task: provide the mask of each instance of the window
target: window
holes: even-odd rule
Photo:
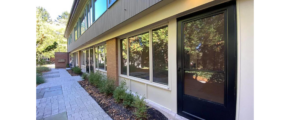
[[[83,51],[81,59],[82,57],[82,65],[86,65],[85,61],[86,59],[86,51],[84,49]]]
[[[75,38],[74,40],[76,41],[78,37],[78,33],[77,26],[75,26],[74,31],[75,35],[74,39]]]
[[[128,57],[127,52],[127,43],[128,43],[127,39],[123,39],[122,41],[121,39],[121,74],[127,75],[127,55]]]
[[[98,60],[98,65],[99,69],[107,70],[104,68],[106,68],[106,64],[105,66],[106,62],[106,45],[102,45],[98,47],[98,57],[99,55]]]
[[[152,47],[153,65],[153,82],[155,82],[168,85],[168,27],[163,27],[165,28],[160,28],[152,31]]]
[[[100,45],[96,47],[95,48],[95,66],[96,70],[100,69],[105,70],[107,69],[106,60],[106,44],[102,44],[104,45]]]
[[[108,8],[109,8],[118,0],[108,0]]]
[[[90,1],[87,7],[87,27],[88,29],[91,24],[91,20],[90,11],[91,13],[90,8]]]
[[[89,50],[90,54],[90,58],[89,60],[90,66],[89,64],[90,68],[90,72],[94,72],[94,65],[93,52],[93,48],[90,48]]]
[[[151,34],[152,32],[151,38],[149,38],[149,32],[144,33],[142,34],[131,37],[126,38],[121,40],[120,49],[120,57],[121,62],[120,67],[121,67],[120,74],[148,80],[151,82],[168,85],[168,27],[166,26],[150,31]],[[150,47],[153,47],[152,48],[152,53],[148,52]],[[151,62],[152,64],[153,69],[149,67]],[[152,45],[150,46],[148,42],[152,42]],[[152,58],[149,57],[149,54],[152,54]],[[151,72],[153,74],[150,74],[150,70]],[[129,71],[129,73],[126,72]],[[152,76],[152,78],[149,77]]]
[[[81,27],[80,31],[81,29],[81,34],[83,34],[86,29],[85,26],[86,28],[85,23],[85,19],[84,14],[83,14],[80,20],[81,20]]]
[[[129,75],[132,76],[149,80],[149,33],[146,33],[142,34],[135,36],[129,38]]]
[[[95,0],[94,5],[95,3],[95,22],[107,9],[107,1],[105,0]]]

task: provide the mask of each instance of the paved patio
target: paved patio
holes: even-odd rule
[[[80,76],[72,76],[64,69],[52,69],[51,71],[43,74],[44,79],[45,78],[46,82],[37,86],[36,91],[36,97],[37,101],[36,105],[37,109],[36,113],[37,117],[37,120],[95,120],[112,120],[103,110],[93,98],[81,87],[77,81],[83,80]]]

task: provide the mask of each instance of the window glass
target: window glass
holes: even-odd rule
[[[80,20],[81,20],[81,34],[83,34],[86,29],[85,28],[85,18],[83,14]]]
[[[128,44],[127,39],[123,39],[122,41],[121,39],[121,74],[127,75],[127,56],[128,58],[127,51],[127,42]]]
[[[191,96],[223,104],[224,102],[224,96],[225,74],[225,27],[224,14],[220,14],[209,17],[189,22],[184,24],[183,37],[184,35],[184,67],[192,71],[185,71],[184,78],[184,93]]]
[[[98,47],[95,47],[95,68],[98,69],[98,58],[99,54],[98,51]]]
[[[186,23],[184,26],[184,43],[185,57],[184,66],[187,68],[199,70],[207,70],[220,71],[224,70],[224,57],[225,59],[224,53],[225,49],[224,44],[224,16],[225,15],[221,14],[209,18],[197,20],[192,22]]]
[[[89,61],[89,56],[90,58],[89,53],[89,49],[87,49],[86,52],[86,72],[89,73],[89,64],[90,66]]]
[[[149,33],[145,33],[143,34],[142,34],[135,36],[129,38],[129,75],[132,76],[144,79],[149,80]]]
[[[93,19],[93,15],[92,4],[90,4],[90,24],[91,26],[94,20]]]
[[[93,48],[91,48],[90,51],[90,72],[94,72],[94,60],[93,57],[94,59],[93,54]]]
[[[85,59],[86,53],[85,49],[82,54],[82,65],[83,65],[87,64],[85,62],[86,57]]]
[[[76,35],[78,34],[77,29],[77,25],[74,29],[75,33],[75,41],[76,41],[78,36]]]
[[[153,82],[155,82],[168,85],[168,27],[163,27],[165,28],[162,28],[155,30],[152,31],[152,44],[153,66]]]
[[[105,0],[95,0],[95,22],[107,9],[107,1]]]
[[[105,51],[105,45],[100,45],[102,46],[99,46],[98,52],[99,58],[98,56],[99,61],[98,59],[98,65],[99,69],[101,69],[105,70],[105,58],[106,60]]]
[[[91,13],[90,8],[90,3],[87,7],[87,20],[88,22],[87,27],[88,29],[91,24],[91,20],[90,11]]]

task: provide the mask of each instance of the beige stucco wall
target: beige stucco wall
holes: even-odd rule
[[[253,66],[254,62],[254,30],[253,32],[254,20],[254,5],[253,0],[237,0],[237,26],[238,53],[238,65],[237,98],[237,103],[236,120],[253,120],[254,114],[253,105],[254,107],[254,70],[253,72],[254,68]]]

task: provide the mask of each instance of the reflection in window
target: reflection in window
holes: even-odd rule
[[[149,80],[149,33],[146,33],[142,34],[132,37],[129,38],[129,75],[132,76]]]
[[[95,0],[95,22],[107,9],[107,1],[105,0]]]
[[[184,93],[188,95],[207,100],[212,101],[223,104],[224,102],[224,94],[225,72],[225,60],[224,62],[225,54],[225,40],[224,36],[225,29],[224,18],[224,14],[217,15],[201,19],[189,22],[184,24],[184,28],[183,32],[184,36],[184,64],[185,68],[191,69],[193,71],[185,71],[184,78]]]
[[[95,68],[98,69],[98,55],[99,55],[98,51],[98,47],[95,47]]]
[[[82,60],[81,58],[82,62],[82,66],[83,65],[87,64],[85,62],[86,57],[85,59],[86,51],[84,50],[82,54],[82,58],[81,56]]]
[[[86,72],[89,73],[89,49],[87,49],[86,52]]]
[[[127,42],[128,44],[127,39],[123,39],[122,41],[121,39],[121,74],[127,75]]]
[[[106,47],[105,49],[106,46],[105,45],[101,45],[100,47],[99,45],[98,53],[98,57],[99,55],[98,60],[98,65],[99,69],[101,69],[105,70],[106,58],[106,54],[105,56],[106,52],[105,53]]]
[[[85,28],[85,19],[84,14],[83,14],[80,20],[81,20],[81,34],[83,34],[86,29]]]
[[[155,82],[168,85],[168,27],[163,27],[165,28],[162,28],[155,30],[152,31],[152,45],[153,49],[152,53],[153,57],[153,82]]]
[[[225,57],[224,53],[225,49],[224,44],[225,44],[224,39],[224,16],[225,15],[222,14],[190,22],[184,24],[184,41],[185,61],[184,66],[187,68],[195,69],[200,70],[211,70],[220,71],[224,70],[224,57]]]
[[[74,39],[76,42],[78,35],[77,37],[78,32],[77,29],[77,25],[74,29],[75,35],[74,33],[75,37],[74,38],[76,39]]]
[[[94,65],[93,52],[93,48],[91,48],[90,51],[90,72],[94,72]]]
[[[91,20],[90,11],[91,13],[90,8],[90,4],[88,4],[87,7],[87,29],[91,24]],[[89,1],[89,3],[90,3],[90,2]]]
[[[224,73],[211,72],[191,71],[185,71],[184,78],[184,93],[188,95],[204,99],[211,101],[217,102],[223,104],[224,102],[224,82],[225,76],[224,78]]]

